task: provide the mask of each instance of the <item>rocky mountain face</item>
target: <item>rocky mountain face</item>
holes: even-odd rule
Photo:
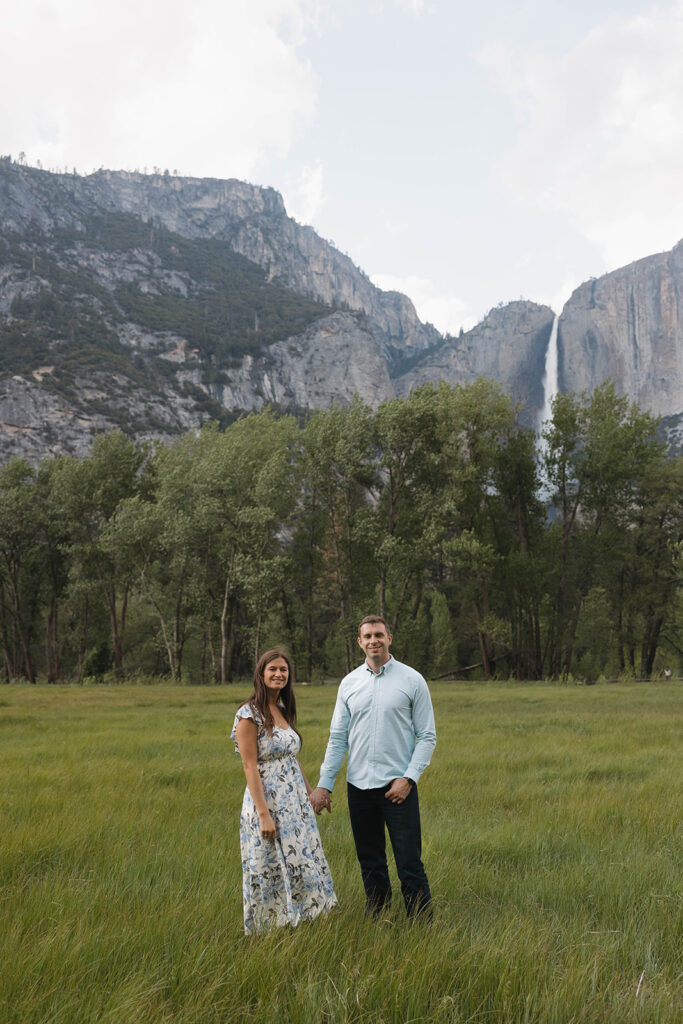
[[[266,402],[281,408],[311,409],[328,407],[332,399],[346,403],[357,393],[373,407],[395,395],[386,360],[372,323],[365,315],[337,312],[314,323],[301,335],[271,345],[258,356],[246,356],[237,369],[225,372],[225,382],[209,386],[212,397],[226,409],[257,409]]]
[[[139,438],[170,438],[213,417],[225,421],[269,403],[280,409],[304,410],[350,400],[355,392],[373,406],[428,381],[469,382],[481,376],[497,379],[523,408],[526,422],[534,425],[543,406],[544,363],[554,316],[550,308],[523,301],[494,308],[478,326],[456,338],[442,336],[430,325],[421,323],[408,297],[377,289],[360,269],[312,230],[288,218],[279,193],[240,182],[104,171],[85,177],[44,172],[0,159],[0,462],[20,453],[33,460],[61,452],[86,453],[96,431],[119,427]],[[683,420],[678,292],[683,286],[683,254],[678,247],[670,254],[652,257],[577,289],[562,314],[559,331],[560,389],[586,391],[609,375],[623,392],[664,417],[673,442]]]
[[[394,395],[391,368],[432,348],[442,337],[432,326],[422,324],[406,296],[379,291],[349,258],[287,216],[279,193],[238,182],[101,172],[86,177],[52,174],[0,160],[0,460],[19,453],[33,459],[63,451],[85,453],[96,431],[119,426],[138,437],[170,437],[211,417],[227,420],[269,402],[279,407],[306,409],[350,400],[355,392],[373,405]]]
[[[387,349],[416,351],[431,346],[440,336],[432,326],[421,324],[410,300],[402,294],[378,290],[352,261],[307,227],[287,216],[281,195],[273,189],[257,187],[237,180],[199,179],[103,170],[87,176],[53,174],[7,163],[0,178],[0,219],[3,229],[22,233],[34,225],[47,235],[60,228],[83,232],[92,211],[129,213],[145,223],[159,225],[187,239],[217,239],[227,242],[232,250],[265,269],[268,281],[278,281],[301,295],[309,296],[329,306],[346,307],[366,313],[386,336]]]
[[[456,338],[449,338],[433,350],[425,355],[407,372],[399,376],[393,383],[398,394],[406,395],[419,384],[444,379],[452,383],[469,383],[480,377],[490,378],[502,383],[513,399],[522,404],[526,420],[531,426],[535,423],[543,406],[543,381],[545,358],[555,313],[550,308],[525,301],[517,301],[493,309],[478,326]]]
[[[683,245],[682,241],[670,252],[650,256],[602,277],[582,284],[572,295],[561,314],[558,327],[558,382],[561,391],[588,392],[607,379],[615,381],[618,391],[628,396],[641,407],[661,417],[669,442],[683,448]]]

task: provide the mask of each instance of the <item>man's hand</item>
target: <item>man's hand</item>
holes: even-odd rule
[[[323,808],[327,809],[328,813],[332,812],[331,801],[331,793],[326,788],[318,787],[311,791],[309,795],[310,802],[317,816],[322,812]]]
[[[412,787],[410,779],[404,777],[395,779],[385,794],[385,798],[389,799],[392,803],[397,804],[403,803],[410,793]]]

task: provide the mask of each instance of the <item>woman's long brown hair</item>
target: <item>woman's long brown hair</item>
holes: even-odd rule
[[[254,689],[251,695],[240,705],[248,704],[257,712],[268,732],[272,734],[274,723],[268,700],[268,693],[264,678],[265,667],[276,658],[282,658],[288,666],[288,677],[287,682],[280,693],[279,701],[286,721],[294,729],[301,741],[301,735],[296,727],[296,702],[293,688],[294,680],[294,673],[290,655],[283,649],[275,648],[264,653],[258,660],[254,673]]]

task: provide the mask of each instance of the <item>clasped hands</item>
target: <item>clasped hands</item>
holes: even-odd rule
[[[404,802],[410,793],[411,789],[411,781],[404,777],[395,779],[385,794],[385,798],[390,800],[393,804],[400,804]],[[316,814],[319,815],[323,809],[327,809],[328,813],[332,812],[331,800],[331,793],[326,789],[321,787],[317,787],[310,792],[309,797],[310,802]]]
[[[323,809],[327,809],[328,813],[332,812],[331,799],[331,793],[326,788],[318,787],[309,792],[309,800],[316,814],[319,815]]]

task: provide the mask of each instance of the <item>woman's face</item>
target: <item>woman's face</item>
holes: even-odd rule
[[[278,657],[267,663],[264,669],[264,681],[270,698],[276,699],[288,682],[289,674],[288,664],[283,657]]]

